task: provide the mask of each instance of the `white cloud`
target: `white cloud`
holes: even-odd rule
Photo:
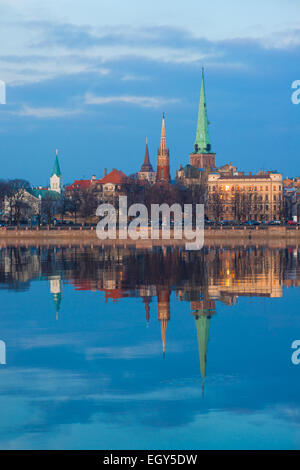
[[[120,96],[96,96],[92,94],[88,93],[85,96],[85,104],[92,105],[104,105],[114,103],[119,103],[130,104],[139,106],[144,107],[151,107],[155,108],[167,104],[175,104],[180,101],[177,99],[167,99],[159,97],[139,96],[128,95]]]
[[[149,80],[149,77],[136,75],[132,74],[126,74],[122,76],[121,80],[124,81],[140,81]]]
[[[257,45],[266,48],[289,48],[300,44],[299,24],[295,21],[297,17],[296,12],[299,7],[298,0],[271,0],[244,2],[216,0],[200,5],[198,0],[191,0],[189,9],[184,3],[175,0],[153,1],[148,5],[141,5],[140,0],[130,0],[129,4],[120,0],[86,0],[85,4],[75,0],[61,0],[57,3],[50,0],[36,1],[0,0],[0,79],[5,81],[8,85],[20,85],[38,82],[66,75],[73,75],[81,73],[98,72],[103,75],[109,73],[109,69],[100,65],[130,57],[136,60],[143,59],[176,64],[187,64],[198,63],[207,65],[220,62],[219,67],[224,66],[226,58],[222,54],[222,41],[239,39],[257,41]],[[142,78],[129,74],[122,77],[123,81],[136,80]],[[237,64],[231,59],[231,68],[244,67],[237,60]],[[202,44],[200,38],[211,42]],[[258,23],[259,18],[263,18],[263,25]]]
[[[248,37],[252,38],[265,37],[281,30],[291,28],[299,16],[299,0],[253,0],[249,2],[243,2],[236,0],[212,0],[208,2],[193,0],[186,2],[179,0],[154,0],[150,2],[115,0],[85,0],[84,4],[78,0],[61,0],[56,2],[52,0],[1,0],[1,7],[7,18],[39,21],[48,20],[59,22],[64,21],[80,26],[87,25],[96,29],[106,26],[114,26],[135,24],[139,28],[144,28],[150,25],[161,26],[169,25],[175,28],[182,28],[197,36],[201,36],[213,40],[232,39],[236,37]]]
[[[62,118],[75,116],[84,112],[84,110],[80,109],[52,108],[54,107],[33,107],[24,105],[19,111],[14,111],[10,113],[17,115],[21,117],[32,117],[40,119],[58,118]]]
[[[97,357],[107,357],[115,359],[126,359],[141,358],[157,356],[162,355],[162,346],[161,342],[152,342],[152,343],[129,346],[119,347],[91,347],[86,350],[86,354],[88,359],[93,359],[93,360]],[[168,353],[180,352],[184,349],[182,344],[169,343],[168,348]]]

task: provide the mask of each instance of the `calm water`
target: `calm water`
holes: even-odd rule
[[[204,448],[208,449],[249,448],[300,449],[300,366],[292,363],[292,342],[300,338],[300,252],[294,249],[240,248],[233,249],[213,248],[198,252],[187,252],[177,249],[140,252],[126,249],[78,248],[11,247],[0,249],[1,326],[0,331],[0,449],[7,449],[160,449]]]

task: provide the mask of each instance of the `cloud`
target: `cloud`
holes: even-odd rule
[[[98,357],[108,357],[114,359],[124,359],[147,358],[162,355],[162,346],[161,342],[154,342],[150,343],[130,346],[119,347],[117,346],[111,347],[91,347],[86,350],[86,355],[88,360],[93,360]],[[183,348],[181,344],[170,343],[168,346],[168,353],[174,353],[182,352]]]
[[[300,43],[300,29],[295,27],[291,29],[283,29],[275,33],[271,33],[262,37],[253,35],[231,37],[227,39],[209,39],[205,36],[199,37],[187,29],[167,25],[161,26],[141,26],[115,25],[105,26],[77,25],[69,23],[40,20],[25,20],[9,24],[0,21],[0,41],[5,45],[5,54],[0,52],[1,79],[12,85],[35,83],[67,75],[75,75],[83,73],[97,73],[104,76],[110,73],[110,65],[131,59],[137,62],[143,60],[169,64],[203,65],[231,69],[246,70],[250,69],[248,50],[255,50],[258,54],[270,49],[283,50],[297,47]],[[136,74],[124,71],[120,78],[123,82],[145,78]]]
[[[10,113],[17,115],[21,117],[31,117],[40,119],[57,118],[62,118],[75,116],[84,112],[84,110],[80,109],[67,109],[63,108],[43,107],[33,107],[25,105],[18,111],[14,111]]]
[[[126,74],[122,76],[121,80],[124,81],[141,81],[148,80],[151,78],[149,77],[136,75],[134,74]]]
[[[24,56],[12,55],[0,56],[1,79],[3,79],[11,86],[21,86],[34,83],[39,83],[44,81],[58,78],[86,73],[93,74],[104,77],[110,74],[110,69],[97,64],[94,60],[82,57],[81,55],[71,54],[73,55],[65,55],[61,58],[57,57],[52,57],[51,54],[47,55],[43,55],[25,54]]]
[[[156,108],[167,104],[169,105],[178,103],[180,100],[172,98],[169,99],[160,97],[138,96],[129,95],[119,96],[96,96],[88,92],[85,96],[85,104],[92,105],[104,105],[114,103],[118,103],[129,104],[144,107],[149,107]]]

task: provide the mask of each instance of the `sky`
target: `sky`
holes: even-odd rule
[[[266,0],[262,1],[214,0],[160,1],[142,2],[135,0],[87,0],[83,2],[76,0],[0,0],[0,79],[6,83],[6,104],[0,104],[0,138],[1,178],[26,178],[34,185],[47,185],[53,167],[56,147],[58,149],[64,183],[71,183],[74,179],[104,176],[104,167],[109,171],[116,168],[130,174],[139,170],[144,158],[145,141],[148,136],[151,162],[156,167],[156,154],[159,143],[162,112],[166,115],[167,144],[170,149],[171,173],[173,177],[180,164],[187,164],[194,145],[201,78],[201,67],[205,68],[207,103],[212,148],[216,153],[217,166],[230,162],[245,171],[278,170],[285,176],[300,176],[298,160],[300,145],[300,106],[292,103],[292,83],[300,78],[300,6],[298,0]]]

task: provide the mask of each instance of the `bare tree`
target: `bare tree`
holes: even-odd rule
[[[208,202],[210,212],[212,212],[214,217],[216,221],[220,221],[220,219],[224,211],[224,209],[223,204],[224,206],[223,196],[220,192],[220,191],[217,190],[213,192],[210,195]]]
[[[48,225],[51,225],[53,221],[54,216],[57,210],[57,199],[53,197],[53,195],[52,194],[47,192],[47,193],[42,200],[41,205],[41,210],[42,218],[46,219]]]
[[[6,196],[9,206],[10,215],[9,217],[11,224],[13,220],[17,225],[19,225],[21,218],[27,216],[29,211],[30,207],[26,199],[26,191],[30,190],[30,185],[28,181],[21,179],[16,179],[7,181]]]
[[[82,189],[80,192],[80,214],[84,219],[85,221],[92,216],[95,215],[96,210],[98,203],[98,199],[96,191],[92,188],[87,188],[89,189]]]
[[[69,192],[68,196],[69,200],[69,210],[74,216],[75,222],[76,224],[77,218],[77,214],[78,214],[80,210],[81,200],[81,191],[77,188]]]

